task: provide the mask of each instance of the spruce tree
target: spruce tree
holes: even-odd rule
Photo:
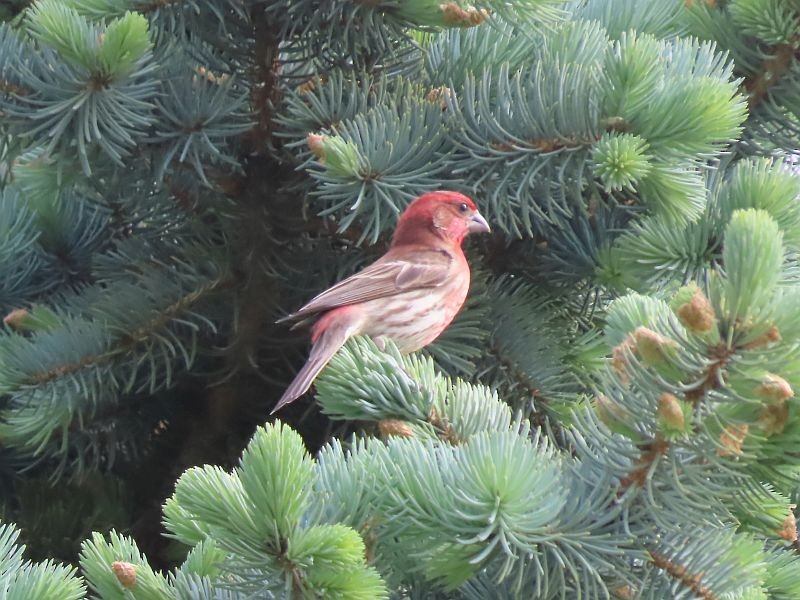
[[[8,3],[0,14],[0,372],[0,597],[50,599],[443,598],[794,599],[800,597],[795,508],[800,490],[798,387],[800,383],[800,182],[792,154],[800,145],[800,0],[483,0],[474,3],[415,0],[38,0]],[[306,336],[274,321],[384,252],[398,214],[417,194],[451,188],[473,197],[494,233],[467,246],[474,281],[467,304],[439,341],[412,356],[358,337],[338,352],[307,397],[270,418],[269,411],[306,356]]]

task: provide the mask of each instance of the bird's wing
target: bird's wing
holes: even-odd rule
[[[399,256],[390,251],[379,260],[357,273],[334,285],[314,298],[296,312],[278,321],[292,320],[337,307],[380,298],[415,289],[437,287],[448,280],[455,257],[445,250],[415,250]]]

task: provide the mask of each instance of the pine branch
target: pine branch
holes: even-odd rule
[[[287,552],[287,548],[288,540],[284,538],[279,540],[277,549],[273,552],[267,551],[268,554],[272,554],[275,561],[286,573],[290,574],[291,580],[291,600],[301,600],[305,597],[304,592],[308,590],[308,586],[305,576],[300,568],[292,561]]]
[[[771,88],[780,82],[784,76],[788,74],[795,60],[800,60],[800,33],[789,42],[773,47],[770,52],[771,56],[763,62],[757,73],[746,78],[743,85],[748,92],[747,103],[751,112],[767,99]]]
[[[274,143],[273,135],[275,108],[280,105],[282,92],[279,83],[281,68],[279,60],[280,29],[278,24],[269,20],[263,9],[258,5],[254,5],[250,19],[253,21],[256,42],[254,50],[253,69],[253,80],[258,83],[252,87],[251,94],[252,109],[257,118],[256,126],[249,132],[248,141],[252,151],[261,152],[269,145]]]
[[[517,365],[513,360],[505,356],[501,348],[493,341],[491,336],[488,342],[488,351],[496,360],[512,377],[515,383],[523,389],[528,396],[532,399],[540,397],[541,392],[539,386],[522,370]]]
[[[351,225],[344,229],[332,219],[321,217],[312,217],[305,220],[302,226],[305,232],[316,235],[321,235],[327,237],[331,237],[348,242],[355,245],[360,245],[363,241],[366,235],[363,229],[356,224]],[[371,253],[378,254],[382,254],[385,250],[388,243],[385,236],[367,246],[367,250]]]
[[[567,136],[563,138],[544,139],[528,139],[520,141],[500,141],[496,140],[487,142],[487,146],[493,150],[500,152],[512,152],[517,150],[532,149],[543,153],[547,153],[570,149],[589,148],[594,143],[600,139],[600,135],[587,138],[579,138],[572,136]]]
[[[691,574],[685,567],[670,560],[665,556],[653,550],[647,550],[650,556],[656,566],[661,569],[674,579],[680,582],[682,586],[687,588],[705,600],[720,600],[720,597],[714,595],[712,591],[701,583],[703,577],[703,573]]]
[[[167,307],[158,315],[130,333],[120,337],[115,346],[108,351],[100,354],[86,356],[75,362],[69,363],[40,372],[29,375],[20,382],[21,385],[41,385],[91,366],[96,366],[104,364],[132,350],[135,346],[149,337],[156,331],[161,328],[201,299],[230,285],[232,280],[228,277],[222,277],[215,280],[186,295]]]
[[[502,152],[508,152],[528,148],[544,153],[550,153],[564,150],[587,149],[603,138],[601,134],[581,137],[572,135],[555,138],[532,138],[523,140],[521,145],[519,140],[509,141],[488,141],[488,148]],[[604,120],[605,125],[604,131],[608,133],[612,132],[625,133],[631,130],[631,126],[622,117],[612,117]]]
[[[686,392],[685,397],[689,400],[696,404],[702,400],[708,391],[718,388],[721,384],[720,374],[727,364],[730,359],[740,348],[721,343],[709,349],[709,354],[712,360],[707,369],[705,375],[697,387]]]
[[[635,461],[635,468],[626,476],[620,480],[620,495],[633,485],[635,485],[640,488],[645,486],[649,478],[654,463],[662,456],[666,455],[670,448],[671,444],[666,440],[658,436],[651,442],[643,445],[641,453]]]
[[[686,15],[715,0],[472,0],[461,2],[418,0],[38,0],[17,27],[0,30],[0,177],[20,187],[20,203],[0,202],[0,294],[4,309],[32,306],[10,316],[0,342],[3,400],[0,439],[28,465],[57,476],[105,467],[157,437],[152,425],[162,420],[175,428],[167,452],[154,452],[136,470],[157,481],[200,461],[227,466],[188,469],[163,511],[171,536],[195,548],[183,567],[170,575],[155,573],[130,539],[97,539],[85,545],[82,569],[90,594],[108,600],[122,595],[228,600],[254,596],[367,600],[396,596],[470,599],[689,595],[704,598],[800,598],[798,559],[767,540],[797,535],[792,508],[800,460],[797,391],[800,387],[800,218],[797,177],[765,162],[732,170],[714,157],[740,140],[749,102],[748,133],[776,140],[797,137],[795,56],[780,43],[792,39],[799,0],[718,0],[705,35],[685,36]],[[342,349],[316,381],[321,412],[384,438],[329,443],[314,460],[306,451],[331,432],[317,419],[304,422],[304,439],[276,424],[258,430],[236,469],[230,460],[276,390],[251,380],[279,382],[297,354],[271,318],[384,249],[397,216],[416,195],[445,187],[470,193],[497,233],[476,254],[488,257],[495,288],[476,290],[440,346],[410,357],[358,337]],[[609,301],[629,288],[651,293]],[[716,38],[731,56],[697,38]],[[189,370],[198,383],[177,386]],[[702,280],[701,295],[684,285]],[[465,379],[443,376],[437,365]]]

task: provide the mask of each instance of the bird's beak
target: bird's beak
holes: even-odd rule
[[[469,222],[468,229],[469,233],[488,233],[491,231],[489,225],[483,216],[479,213],[475,212],[472,216]]]

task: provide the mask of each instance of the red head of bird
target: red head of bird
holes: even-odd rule
[[[425,242],[432,237],[439,238],[454,245],[460,245],[465,237],[470,233],[490,232],[489,225],[470,198],[458,192],[450,191],[437,191],[424,194],[413,201],[400,216],[392,241],[393,246]]]

